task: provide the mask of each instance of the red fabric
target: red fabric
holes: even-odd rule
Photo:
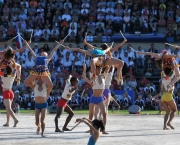
[[[59,107],[63,107],[64,109],[67,105],[67,103],[68,101],[62,98],[60,100],[59,98],[57,105]]]
[[[8,91],[3,91],[2,96],[3,94],[3,99],[8,99],[13,100],[14,96],[14,94],[12,90],[6,90]]]

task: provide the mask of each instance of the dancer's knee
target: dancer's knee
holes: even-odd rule
[[[37,120],[37,122],[35,122],[36,126],[40,126],[40,124]]]

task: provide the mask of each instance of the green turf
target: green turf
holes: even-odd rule
[[[124,115],[129,114],[128,110],[121,110],[119,111],[115,110],[114,113],[110,110],[109,109],[109,114],[119,114]],[[153,110],[144,110],[139,114],[145,114],[156,115],[158,112],[159,111]],[[73,110],[75,114],[87,114],[90,112],[87,110]],[[21,110],[20,113],[23,114],[34,114],[34,110]],[[4,113],[7,111],[4,110],[0,110],[0,113]],[[164,112],[163,113],[164,115]]]

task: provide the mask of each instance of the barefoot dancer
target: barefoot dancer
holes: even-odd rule
[[[163,103],[164,109],[166,112],[164,119],[164,125],[163,129],[166,130],[170,129],[166,126],[168,126],[172,129],[174,129],[174,128],[171,124],[172,121],[176,113],[177,109],[177,107],[172,95],[174,90],[174,85],[170,91],[168,88],[168,84],[172,81],[175,76],[175,72],[173,68],[171,67],[175,64],[172,62],[169,68],[167,65],[163,67],[162,71],[163,73],[162,80],[161,91],[163,94],[162,93],[162,97],[161,99]],[[164,64],[163,62],[162,64]],[[160,95],[161,97],[161,94]]]
[[[74,115],[73,111],[72,110],[67,104],[68,101],[71,100],[72,96],[75,92],[76,88],[77,90],[76,86],[78,85],[78,79],[75,77],[70,76],[68,80],[67,79],[63,94],[62,95],[61,99],[59,99],[57,104],[58,108],[57,111],[55,118],[55,132],[63,132],[59,129],[58,124],[58,118],[62,115],[63,109],[67,114],[68,112],[68,116],[62,130],[65,131],[71,131],[71,130],[67,128],[68,123],[69,123]]]
[[[16,126],[18,122],[17,118],[16,118],[14,113],[11,107],[12,102],[14,97],[14,92],[13,94],[12,87],[16,76],[16,72],[17,66],[14,62],[14,66],[7,65],[5,69],[7,75],[8,76],[4,77],[4,73],[2,72],[0,73],[2,81],[3,93],[2,93],[4,101],[4,104],[6,108],[7,122],[2,126],[7,127],[9,127],[10,115],[14,120],[14,126],[12,127],[16,127]],[[17,77],[20,78],[20,76]]]
[[[151,55],[152,56],[161,61],[162,58],[164,64],[163,65],[162,67],[170,66],[169,67],[171,66],[171,63],[174,68],[173,69],[175,73],[175,76],[174,77],[168,85],[168,89],[172,89],[172,85],[174,85],[180,78],[180,73],[177,63],[175,59],[177,57],[176,55],[172,55],[169,51],[163,50],[163,52],[162,50],[160,54],[159,54],[148,52],[139,52],[138,50],[137,54]],[[174,67],[175,66],[177,67]]]
[[[33,80],[38,76],[42,76],[43,81],[45,82],[48,87],[48,88],[47,92],[48,91],[47,95],[49,96],[50,93],[53,87],[52,81],[51,81],[50,77],[50,73],[48,69],[48,64],[49,62],[52,58],[54,54],[54,53],[58,48],[64,41],[61,41],[53,50],[50,55],[49,57],[48,54],[46,52],[42,52],[41,55],[42,56],[36,56],[36,55],[32,49],[28,44],[26,44],[35,60],[35,65],[31,71],[30,70],[30,74],[23,83],[27,86],[31,85],[32,80]]]
[[[106,113],[108,116],[108,109],[110,101],[114,101],[112,102],[117,105],[118,108],[120,108],[120,106],[116,104],[118,103],[112,98],[110,89],[109,89],[111,85],[112,78],[114,73],[114,67],[111,67],[110,71],[109,71],[107,76],[105,80],[105,89],[103,93],[103,94],[105,98],[105,103],[104,101],[106,109]],[[100,111],[98,107],[95,107],[95,118],[101,118],[99,117],[98,116],[98,115],[101,116]]]
[[[40,77],[36,76],[38,77],[34,79],[38,79],[38,81],[32,80],[31,86],[30,84],[29,87],[30,87],[34,90],[35,104],[35,117],[37,128],[37,132],[35,133],[39,134],[40,133],[40,129],[42,130],[41,135],[42,137],[46,137],[44,135],[45,126],[45,122],[44,122],[47,110],[48,104],[46,100],[47,100],[47,88],[48,88],[46,84],[43,82],[42,77]],[[41,119],[40,117],[41,114]]]
[[[93,46],[86,42],[86,40],[84,40],[84,42],[91,50],[92,51],[88,51],[77,48],[70,48],[66,46],[65,48],[69,49],[73,51],[77,51],[85,54],[92,57],[94,58],[91,60],[91,68],[93,75],[94,79],[96,76],[96,67],[94,66],[98,66],[115,65],[113,66],[117,68],[117,73],[116,80],[118,84],[123,84],[122,71],[122,70],[124,63],[123,61],[115,58],[111,58],[113,57],[110,55],[109,55],[111,51],[111,48],[112,50],[113,51],[117,49],[123,45],[127,40],[125,39],[123,42],[118,45],[119,46],[114,48],[116,49],[113,49],[112,48],[112,46],[110,47],[109,48],[107,44],[102,45],[103,49],[104,50],[100,49],[95,49],[95,46]]]
[[[94,82],[93,80],[93,84],[89,79],[86,78],[86,65],[84,62],[83,67],[83,72],[82,76],[85,81],[92,86],[93,92],[93,93],[90,99],[89,110],[89,119],[92,120],[94,114],[94,110],[95,106],[98,106],[101,111],[103,118],[104,127],[106,124],[107,117],[106,115],[106,111],[104,103],[103,94],[105,87],[105,79],[107,75],[108,70],[109,70],[108,66],[106,66],[106,70],[105,70],[104,74],[101,74],[102,69],[103,68],[98,66],[96,69],[96,77]],[[107,134],[104,128],[103,134]]]
[[[96,145],[96,143],[100,135],[100,131],[104,131],[105,128],[103,124],[102,120],[100,120],[96,119],[92,121],[86,118],[81,118],[83,119],[76,119],[76,122],[83,122],[87,125],[89,126],[92,131],[92,133],[91,137],[90,137],[87,145]]]

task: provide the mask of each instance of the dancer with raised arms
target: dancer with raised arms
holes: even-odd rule
[[[168,126],[172,129],[174,129],[174,128],[171,124],[172,121],[175,116],[177,109],[176,103],[175,102],[173,98],[174,84],[170,89],[168,86],[172,81],[174,78],[176,74],[175,73],[175,68],[176,70],[177,66],[175,66],[173,61],[174,59],[175,58],[170,58],[173,60],[169,63],[165,65],[164,66],[164,59],[162,59],[163,62],[161,63],[160,64],[162,68],[162,75],[161,94],[160,92],[159,96],[162,96],[161,99],[163,103],[164,111],[165,109],[166,113],[164,117],[164,125],[163,129],[166,130],[170,129],[166,126]]]
[[[63,39],[58,45],[54,48],[49,56],[48,55],[46,52],[42,52],[41,55],[42,56],[36,56],[36,55],[30,46],[27,43],[27,46],[35,60],[35,65],[31,71],[30,70],[30,74],[23,83],[27,86],[31,85],[32,80],[36,80],[34,79],[38,76],[41,76],[43,80],[46,84],[48,86],[47,91],[47,93],[48,97],[53,87],[53,85],[50,77],[50,73],[48,69],[48,64],[49,62],[52,58],[55,52],[59,47],[60,45],[64,43]]]
[[[92,57],[91,64],[91,70],[93,74],[93,78],[97,77],[96,76],[96,66],[100,66],[113,65],[117,68],[117,76],[115,78],[118,84],[123,84],[122,70],[124,63],[123,61],[112,57],[111,52],[115,51],[117,49],[123,45],[127,40],[128,39],[123,39],[125,40],[114,48],[113,49],[111,45],[110,47],[105,43],[100,47],[102,48],[97,48],[94,46],[86,42],[86,40],[84,40],[85,45],[86,45],[91,49],[90,51],[84,50],[77,48],[70,48],[66,46],[63,46],[66,48],[73,51],[77,51],[85,54]]]
[[[44,81],[43,81],[41,76],[36,76],[35,80],[32,80],[32,83],[28,85],[34,90],[35,104],[35,117],[37,129],[36,133],[39,134],[40,134],[40,129],[41,131],[41,136],[44,137],[45,137],[44,135],[45,125],[45,121],[44,123],[45,117],[47,112],[48,104],[46,100],[47,100],[47,92],[48,94],[47,89],[48,87]]]
[[[102,70],[102,67],[101,66],[97,66],[96,69],[96,76],[94,81],[90,80],[87,78],[86,77],[86,65],[84,61],[83,68],[83,72],[82,76],[85,81],[92,86],[93,92],[92,91],[92,96],[90,97],[89,112],[89,118],[91,121],[94,115],[95,106],[98,106],[101,111],[103,118],[103,122],[105,127],[106,125],[107,117],[106,113],[106,109],[104,104],[103,93],[105,89],[105,79],[106,79],[109,68],[107,65],[106,68],[103,74],[101,74]],[[109,134],[107,133],[106,133],[105,129],[104,128],[103,134]]]
[[[78,79],[76,77],[72,77],[71,74],[66,82],[66,84],[64,90],[64,91],[61,98],[58,100],[57,107],[57,112],[54,120],[55,122],[55,132],[71,131],[71,130],[67,128],[67,126],[71,120],[74,115],[73,111],[69,106],[68,104],[67,106],[68,101],[71,100],[72,96],[75,92],[75,91],[77,88],[78,83]],[[67,114],[68,112],[68,117],[67,117],[64,125],[62,130],[59,129],[58,124],[58,117],[59,119],[62,114],[64,110]]]

